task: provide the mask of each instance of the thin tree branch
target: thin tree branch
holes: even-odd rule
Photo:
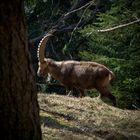
[[[93,1],[89,0],[90,2],[87,3],[87,0],[81,0],[81,1],[76,4],[77,5],[72,6],[72,7],[67,13],[63,15],[58,19],[57,23],[54,27],[60,28],[59,29],[64,27],[64,24],[63,26],[64,22],[65,21],[71,17],[72,15],[78,11],[79,11],[94,3]]]
[[[81,10],[89,5],[93,4],[95,2],[90,1],[89,3],[85,4],[86,5],[79,7],[81,8],[75,9],[74,10],[69,12],[64,15],[64,17],[76,12],[80,10]]]
[[[60,60],[59,54],[58,56],[54,49],[52,41],[51,42],[51,47],[52,51],[55,55],[58,60]]]
[[[111,31],[124,27],[134,24],[140,22],[140,19],[137,19],[137,20],[124,24],[119,25],[111,28],[101,30],[97,30],[97,32],[107,32]]]
[[[69,11],[69,12],[61,16],[58,20],[56,24],[56,25],[53,26],[52,29],[49,30],[51,30],[55,29],[57,32],[68,31],[69,31],[73,30],[76,26],[71,25],[66,27],[64,24],[64,20],[65,21],[71,17],[72,15],[78,11],[82,10],[83,9],[88,6],[88,8],[90,4],[91,6],[91,3],[94,4],[94,2],[90,0],[80,0],[78,3],[73,6],[72,7]],[[34,42],[38,40],[44,36],[46,33],[44,33],[44,35],[42,35],[36,38],[30,40],[30,42]],[[79,22],[77,27],[79,27],[79,25],[81,25]]]
[[[77,24],[74,28],[72,32],[69,40],[69,44],[70,44],[75,30],[77,29],[82,20],[84,15],[89,7],[94,3],[92,2],[91,1],[89,5],[88,3],[88,5],[84,11],[80,19]]]

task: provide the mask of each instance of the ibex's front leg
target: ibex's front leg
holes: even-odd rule
[[[66,92],[67,96],[72,96],[73,94],[73,90],[68,90],[67,88]]]
[[[67,86],[66,91],[67,96],[73,96],[73,88],[68,87]]]

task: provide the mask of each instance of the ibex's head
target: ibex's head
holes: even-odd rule
[[[43,77],[48,73],[49,69],[49,64],[52,64],[53,60],[49,58],[44,58],[44,61],[38,63],[38,67],[39,65],[37,74],[39,77]]]
[[[46,74],[46,70],[47,66],[45,62],[45,61],[42,63],[39,62],[38,64],[38,68],[37,75],[40,77],[44,77]]]
[[[38,65],[39,67],[38,68],[37,75],[40,76],[45,76],[47,73],[47,68],[48,64],[47,63],[47,59],[45,57],[45,50],[46,44],[50,36],[52,36],[52,34],[47,34],[47,35],[43,37],[43,38],[40,42],[38,48],[37,56],[38,58],[38,62],[39,60]]]

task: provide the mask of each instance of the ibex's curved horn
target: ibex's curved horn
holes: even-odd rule
[[[53,30],[51,31],[44,36],[40,42],[38,46],[37,57],[38,57],[38,61],[42,63],[43,61],[44,63],[45,53],[45,47],[48,40],[51,35],[52,37],[53,33],[57,30]]]

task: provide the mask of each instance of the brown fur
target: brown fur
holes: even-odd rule
[[[99,64],[95,62],[88,62],[70,61],[62,61],[58,62],[53,60],[54,59],[46,59],[45,57],[44,62],[40,63],[39,61],[39,64],[38,75],[42,76],[48,73],[55,79],[59,81],[61,84],[67,88],[71,89],[75,88],[76,89],[80,92],[80,96],[82,97],[85,96],[85,90],[87,89],[91,89],[95,88],[96,89],[100,92],[102,98],[103,97],[107,97],[112,100],[113,104],[116,105],[116,98],[112,95],[108,89],[108,85],[109,85],[111,79],[113,79],[114,75],[108,68],[103,65]]]

